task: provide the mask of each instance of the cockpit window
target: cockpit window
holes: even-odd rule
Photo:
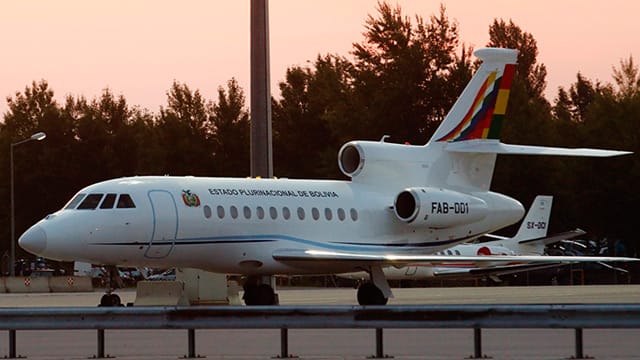
[[[121,194],[119,197],[117,204],[117,208],[136,208],[135,204],[129,194]]]
[[[74,209],[80,202],[84,198],[86,194],[80,193],[81,194],[77,194],[64,208],[65,209]]]
[[[90,194],[86,196],[86,197],[80,204],[77,208],[78,209],[95,209],[98,205],[103,196],[103,194]]]
[[[111,193],[107,194],[106,195],[100,206],[100,209],[109,209],[113,208],[117,194]]]

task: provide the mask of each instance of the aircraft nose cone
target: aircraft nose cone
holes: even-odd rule
[[[39,226],[33,226],[24,233],[19,239],[19,245],[24,249],[34,254],[39,255],[44,251],[46,247],[47,237],[45,231]]]

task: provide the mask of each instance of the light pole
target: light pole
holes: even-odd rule
[[[11,239],[10,264],[10,275],[15,277],[15,226],[14,183],[14,164],[13,159],[14,147],[16,146],[33,140],[40,141],[46,138],[46,134],[43,132],[37,132],[28,138],[12,144],[10,146],[10,190],[11,218]]]

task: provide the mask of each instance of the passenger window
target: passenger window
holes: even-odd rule
[[[110,193],[106,195],[100,206],[101,209],[109,209],[113,208],[117,194]]]
[[[219,219],[223,219],[225,215],[225,211],[223,206],[219,205],[218,207],[217,205],[217,214],[219,218]]]
[[[80,204],[77,209],[95,209],[98,205],[103,196],[103,194],[89,194]]]
[[[212,215],[212,211],[210,207],[207,205],[206,204],[203,208],[205,218],[210,219]]]
[[[358,214],[356,209],[352,208],[350,210],[350,214],[351,218],[353,221],[357,221],[358,219]]]
[[[461,254],[459,250],[455,250],[455,254],[457,255],[461,255]]]
[[[319,211],[316,207],[312,208],[312,217],[314,220],[318,220],[319,218]]]
[[[66,209],[75,209],[75,208],[82,200],[85,196],[87,194],[82,194],[82,193],[77,195],[63,208]]]
[[[238,216],[238,211],[236,207],[237,206],[231,206],[230,209],[230,214],[233,219],[236,219]]]
[[[283,207],[282,211],[283,217],[286,221],[287,220],[290,218],[290,211],[288,207]]]
[[[337,211],[339,220],[342,221],[344,221],[346,216],[345,213],[344,209],[340,208]]]
[[[453,255],[453,254],[451,250],[447,250],[447,255]]]
[[[275,220],[277,217],[277,209],[274,207],[270,207],[269,212],[270,210],[270,217]]]
[[[297,212],[298,217],[300,220],[304,220],[305,218],[305,212],[303,208],[302,207],[298,207]]]
[[[260,206],[258,206],[256,210],[257,215],[260,220],[264,219],[265,213],[264,209]]]
[[[332,216],[332,212],[330,208],[325,208],[325,216],[326,220],[330,221],[331,219],[332,221],[333,214]]]
[[[129,194],[121,194],[118,199],[117,208],[135,208],[135,204]]]
[[[248,206],[244,206],[243,209],[243,211],[245,219],[250,219],[251,217],[251,210]]]

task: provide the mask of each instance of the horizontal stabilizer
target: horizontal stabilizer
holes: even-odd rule
[[[566,240],[570,239],[586,234],[585,230],[578,229],[568,231],[559,233],[549,236],[543,238],[531,239],[519,241],[520,244],[524,244],[537,242],[541,242],[545,245],[552,244],[558,242],[562,240]]]
[[[632,152],[626,151],[606,150],[586,148],[564,148],[537,146],[504,144],[496,140],[466,140],[468,141],[451,142],[447,144],[445,150],[449,152],[460,153],[474,153],[497,154],[528,155],[545,155],[568,156],[605,157],[617,156],[631,154]]]

